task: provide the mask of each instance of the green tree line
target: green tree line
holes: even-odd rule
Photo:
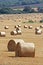
[[[26,7],[22,10],[17,10],[19,9],[15,10],[12,8],[0,8],[0,14],[17,14],[28,13],[43,13],[43,8],[38,8],[38,11],[36,11],[30,7]]]

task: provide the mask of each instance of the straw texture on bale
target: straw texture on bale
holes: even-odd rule
[[[15,40],[11,40],[8,42],[8,46],[6,47],[8,47],[8,51],[15,51],[16,50],[16,46],[18,42],[23,43],[25,42],[21,39],[13,39]]]
[[[7,36],[6,35],[6,33],[4,32],[0,32],[0,36],[3,37]]]
[[[22,44],[18,43],[16,47],[15,55],[16,54],[15,56],[20,57],[34,57],[35,55],[35,47],[33,43],[22,43],[24,44],[20,43]]]

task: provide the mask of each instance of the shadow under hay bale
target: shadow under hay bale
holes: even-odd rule
[[[35,47],[33,43],[26,43],[22,44],[18,43],[16,47],[15,56],[18,57],[35,57]]]
[[[18,42],[23,43],[25,42],[21,39],[13,39],[15,40],[10,40],[8,43],[8,47],[7,45],[8,51],[15,51],[16,50],[16,46]]]

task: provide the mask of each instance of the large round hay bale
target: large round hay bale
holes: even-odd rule
[[[15,55],[16,54],[15,56],[19,57],[17,56],[22,57],[34,57],[35,55],[35,47],[34,43],[25,43],[21,44],[23,43],[18,43],[16,47]]]
[[[8,51],[15,51],[16,50],[16,46],[18,42],[23,43],[25,42],[21,39],[13,39],[15,40],[11,40],[8,42],[8,46],[6,47],[8,47]]]
[[[3,37],[7,36],[6,35],[6,33],[4,32],[0,32],[0,36]]]
[[[17,32],[15,31],[11,31],[11,35],[17,35]]]

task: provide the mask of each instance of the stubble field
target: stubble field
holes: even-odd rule
[[[43,23],[39,23],[40,20],[43,19],[43,14],[41,13],[37,14],[39,13],[35,14],[36,13],[32,14],[14,14],[10,15],[12,14],[6,15],[8,14],[0,15],[0,33],[2,31],[6,32],[6,36],[4,37],[0,37],[0,65],[43,65],[43,27],[42,30],[42,34],[40,35],[36,35],[35,32],[35,27],[41,27],[39,26],[43,24]],[[10,39],[22,39],[26,42],[33,42],[35,45],[35,57],[34,58],[30,57],[15,57],[15,52],[9,52],[7,46]],[[15,30],[14,26],[20,24],[21,26],[22,31],[22,35],[11,35],[10,32],[14,30]],[[25,29],[24,26],[24,25],[28,25],[26,26],[32,25],[33,27],[33,29],[28,29],[30,28]],[[26,22],[30,20],[33,20],[35,22],[33,23],[27,23]],[[9,26],[9,29],[4,29],[4,28],[6,25]],[[25,23],[24,23],[24,22],[25,22]]]

